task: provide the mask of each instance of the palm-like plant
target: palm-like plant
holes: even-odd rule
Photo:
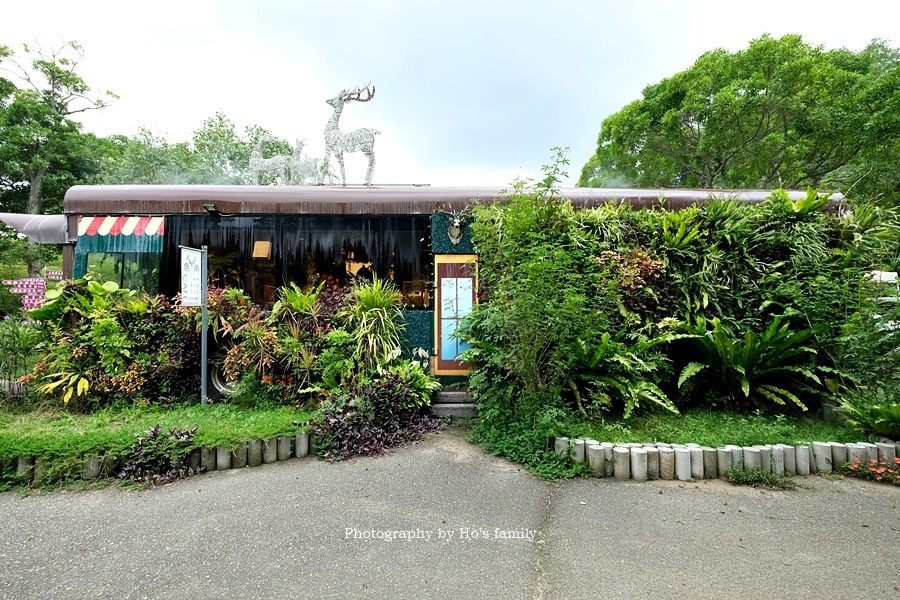
[[[823,384],[815,372],[828,370],[813,363],[818,351],[807,343],[816,333],[815,329],[791,330],[791,326],[780,315],[775,317],[762,336],[748,330],[742,339],[734,336],[717,317],[709,321],[701,317],[697,320],[690,338],[703,357],[704,362],[691,362],[684,367],[677,382],[679,388],[699,374],[705,375],[707,380],[730,400],[738,403],[741,397],[756,403],[761,408],[767,407],[759,402],[762,398],[783,406],[789,401],[804,411],[808,409],[796,392],[810,390],[809,383]]]
[[[278,293],[279,298],[273,306],[271,319],[285,323],[292,337],[297,338],[305,322],[309,326],[304,329],[310,329],[312,333],[317,332],[319,328],[320,309],[317,301],[324,286],[324,282],[308,293],[304,293],[302,289],[293,282],[283,287],[279,288]]]
[[[279,351],[279,343],[275,332],[270,327],[262,310],[254,306],[247,317],[247,321],[235,330],[232,335],[232,345],[228,351],[224,363],[226,375],[229,380],[237,380],[247,369],[251,369],[260,376],[266,375],[268,370],[275,364]]]
[[[402,296],[393,284],[375,276],[371,282],[358,283],[350,294],[349,303],[337,315],[352,333],[356,345],[355,354],[356,358],[361,361],[366,369],[373,370],[379,365],[386,364],[398,357],[401,352],[401,334],[405,327],[402,317]]]

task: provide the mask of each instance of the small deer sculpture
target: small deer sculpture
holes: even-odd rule
[[[368,102],[375,96],[375,86],[368,85],[361,89],[357,87],[352,90],[342,90],[340,94],[325,101],[334,109],[326,126],[324,135],[326,146],[324,161],[328,161],[331,154],[335,156],[339,165],[342,185],[346,186],[346,182],[344,162],[344,153],[361,152],[368,158],[368,166],[365,181],[365,186],[370,186],[375,163],[374,147],[375,137],[380,131],[368,128],[361,128],[349,133],[340,132],[338,124],[345,103],[354,101],[361,102]],[[366,96],[362,97],[363,92]]]
[[[315,158],[307,157],[302,152],[305,141],[297,139],[290,161],[290,181],[291,185],[308,185],[311,181],[314,186],[319,183],[319,167]]]
[[[252,152],[249,161],[249,169],[256,185],[263,185],[267,179],[274,178],[274,181],[279,181],[284,185],[288,183],[290,179],[290,157],[282,155],[276,155],[269,158],[263,158],[263,152],[266,146],[275,140],[273,137],[267,134],[260,138],[257,145]]]

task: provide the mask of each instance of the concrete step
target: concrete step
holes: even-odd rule
[[[441,417],[474,417],[478,415],[474,403],[440,403],[431,405],[431,412],[434,416]]]
[[[432,399],[432,404],[474,404],[474,397],[467,391],[450,390],[448,391],[440,391],[436,393]]]

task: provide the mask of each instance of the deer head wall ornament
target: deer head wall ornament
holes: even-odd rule
[[[457,245],[463,240],[465,221],[471,209],[467,206],[463,210],[457,211],[449,209],[438,211],[449,216],[448,231],[448,237],[452,245]]]
[[[381,132],[368,128],[361,128],[349,133],[340,132],[338,124],[345,102],[368,102],[375,96],[375,87],[370,84],[361,89],[357,87],[352,90],[342,90],[340,94],[325,101],[334,109],[326,126],[324,135],[326,146],[324,159],[327,163],[332,153],[336,158],[339,164],[342,185],[346,186],[345,168],[343,156],[345,152],[362,152],[368,159],[368,166],[364,185],[370,186],[375,163],[374,148],[375,136]],[[366,96],[362,97],[364,92]]]

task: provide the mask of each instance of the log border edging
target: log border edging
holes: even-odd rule
[[[787,477],[839,471],[845,463],[857,460],[891,462],[900,454],[900,442],[860,442],[854,443],[812,442],[793,445],[784,444],[745,446],[728,445],[716,448],[706,447],[697,444],[639,443],[621,443],[599,442],[588,437],[575,438],[557,437],[553,439],[554,452],[561,455],[568,454],[574,463],[588,462],[593,477],[610,477],[622,481],[672,480],[687,481],[718,478],[725,478],[730,469],[757,469]]]

